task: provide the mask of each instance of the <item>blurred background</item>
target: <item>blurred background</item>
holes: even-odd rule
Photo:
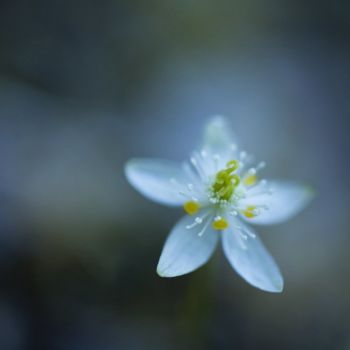
[[[349,198],[349,175],[350,2],[340,1],[244,0],[230,1],[161,1],[87,0],[83,1],[1,0],[0,5],[0,344],[1,350],[231,349],[350,349]],[[269,164],[263,176],[299,180],[316,187],[317,196],[309,208],[288,223],[257,229],[285,276],[285,291],[281,294],[264,293],[245,283],[229,266],[219,248],[209,264],[194,273],[177,279],[159,279],[155,269],[167,233],[182,213],[150,202],[134,191],[124,179],[123,165],[128,158],[150,156],[181,160],[197,145],[205,119],[214,114],[224,114],[230,119],[242,146]]]

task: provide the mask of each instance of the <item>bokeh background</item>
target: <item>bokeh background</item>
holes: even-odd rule
[[[233,1],[161,1],[87,0],[83,1],[1,0],[0,8],[0,350],[10,350],[213,349],[350,349],[349,182],[350,3],[346,1],[239,0]],[[265,243],[279,264],[285,278],[285,291],[279,295],[265,293],[251,287],[233,272],[219,249],[209,264],[192,274],[177,279],[160,279],[155,269],[165,237],[181,213],[147,201],[129,186],[123,175],[123,165],[128,158],[146,156],[183,160],[198,142],[204,121],[212,114],[224,114],[230,119],[242,146],[268,163],[265,175],[305,181],[317,189],[317,196],[309,208],[288,223],[258,229]]]

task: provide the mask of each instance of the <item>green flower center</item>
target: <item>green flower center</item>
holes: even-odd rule
[[[236,187],[240,184],[240,177],[233,173],[237,170],[239,166],[239,162],[236,160],[230,160],[226,165],[226,169],[220,170],[216,175],[214,184],[212,186],[212,190],[215,197],[219,200],[223,200],[228,201],[232,196],[234,192]]]

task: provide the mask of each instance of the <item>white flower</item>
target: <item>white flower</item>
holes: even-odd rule
[[[296,183],[287,181],[267,181],[259,178],[259,172],[265,166],[265,162],[255,163],[253,157],[242,151],[234,143],[229,127],[222,117],[214,117],[208,124],[205,130],[203,144],[199,151],[194,151],[189,161],[181,164],[169,161],[153,159],[133,159],[126,164],[126,175],[130,183],[144,195],[157,202],[172,206],[183,206],[186,214],[175,226],[169,234],[160,257],[157,269],[158,274],[163,277],[174,277],[192,272],[207,262],[216,247],[217,241],[221,238],[224,253],[232,266],[247,282],[260,289],[271,292],[281,292],[283,288],[283,279],[278,267],[252,228],[246,224],[275,224],[288,219],[300,211],[312,199],[312,192],[308,188]]]

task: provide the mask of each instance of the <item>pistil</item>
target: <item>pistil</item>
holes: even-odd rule
[[[217,199],[222,200],[229,201],[232,196],[236,187],[240,184],[240,177],[236,174],[232,174],[238,169],[239,165],[238,160],[230,160],[226,165],[226,169],[219,171],[216,175],[215,181],[212,186],[212,190],[214,195]]]

